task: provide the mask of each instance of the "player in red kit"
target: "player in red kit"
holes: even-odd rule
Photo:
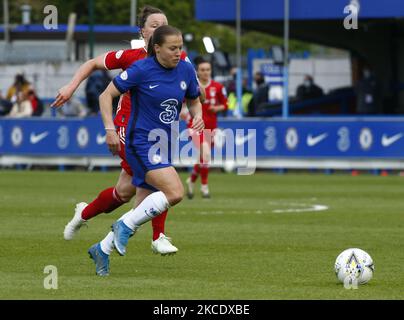
[[[196,63],[197,72],[201,88],[204,88],[205,92],[205,100],[202,105],[203,120],[205,124],[205,129],[203,133],[199,135],[191,131],[192,140],[199,151],[199,163],[195,164],[192,172],[190,176],[186,181],[187,187],[187,195],[189,199],[192,199],[194,195],[194,185],[199,175],[201,178],[201,192],[203,198],[209,198],[210,196],[208,185],[209,164],[211,157],[211,149],[213,146],[214,131],[217,127],[217,113],[223,111],[227,110],[227,95],[225,87],[211,78],[212,72],[211,63],[200,58]],[[185,115],[182,116],[188,120],[188,128],[191,128],[193,120]]]
[[[115,128],[105,128],[107,135],[109,130],[116,130],[120,139],[121,144],[119,156],[121,157],[121,172],[117,184],[113,187],[107,188],[100,193],[97,198],[88,204],[83,202],[77,204],[74,217],[66,226],[64,232],[64,239],[71,240],[85,222],[101,213],[108,213],[116,209],[125,203],[129,202],[136,192],[136,188],[132,183],[132,179],[133,173],[126,160],[125,153],[125,140],[126,128],[130,117],[131,109],[131,104],[130,93],[127,92],[120,97],[114,122]],[[155,29],[162,25],[168,24],[165,14],[160,10],[150,6],[145,6],[141,11],[139,19],[142,35],[145,42],[145,46],[141,48],[115,51],[106,53],[88,61],[81,66],[74,76],[70,83],[60,89],[55,101],[52,106],[59,107],[69,99],[80,84],[85,79],[90,75],[93,70],[100,69],[112,70],[113,69],[120,69],[125,70],[134,62],[148,57],[146,50],[149,40]],[[153,233],[152,248],[153,252],[162,254],[163,255],[176,253],[179,250],[171,244],[171,239],[165,236],[164,231],[167,210],[152,220]],[[107,244],[103,247],[103,241],[101,241],[101,245],[104,252],[108,253],[112,252],[113,247],[109,248]],[[185,52],[182,52],[181,59],[187,59]],[[113,237],[112,231],[107,237]],[[106,240],[104,243],[110,243]]]

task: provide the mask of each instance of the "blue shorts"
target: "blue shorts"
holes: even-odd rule
[[[126,154],[126,159],[130,166],[134,174],[132,180],[132,184],[137,187],[148,189],[154,191],[160,191],[152,186],[146,183],[145,178],[147,172],[153,170],[172,166],[170,158],[159,153],[149,152],[153,144],[148,144],[137,145],[135,146],[126,144],[125,152]]]

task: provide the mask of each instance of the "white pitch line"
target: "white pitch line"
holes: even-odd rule
[[[311,205],[305,204],[289,204],[287,205],[298,206],[302,206],[305,208],[296,208],[280,209],[276,209],[271,211],[274,213],[278,213],[297,212],[302,212],[321,211],[327,210],[330,208],[329,207],[325,205],[315,204]],[[304,207],[307,206],[309,207]]]
[[[268,204],[274,206],[283,206],[287,208],[283,209],[275,209],[270,212],[273,213],[282,213],[303,212],[315,212],[328,210],[329,208],[328,206],[320,204],[294,203],[290,203],[278,201],[269,201]],[[215,211],[214,210],[210,211],[204,211],[196,212],[197,214],[206,215],[211,215],[234,214],[241,214],[239,213],[248,214],[257,214],[270,213],[264,209],[264,211],[257,209],[259,210],[251,210],[237,211],[233,210],[229,211],[223,211],[219,210]],[[309,200],[317,200],[316,198],[312,198]]]

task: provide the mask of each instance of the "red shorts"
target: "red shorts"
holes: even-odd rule
[[[131,168],[127,161],[126,162],[125,147],[125,137],[126,127],[119,127],[118,126],[117,131],[120,141],[120,150],[119,155],[122,160],[120,164],[122,169],[126,171],[129,175],[133,177],[133,173]]]
[[[215,130],[209,129],[207,129],[203,130],[203,132],[199,134],[199,133],[189,128],[189,135],[190,135],[195,146],[199,149],[201,144],[204,142],[207,142],[212,148],[214,145],[214,140]]]

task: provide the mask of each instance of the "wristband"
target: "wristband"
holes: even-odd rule
[[[111,130],[115,131],[116,129],[117,128],[105,127],[105,129],[106,131]]]

